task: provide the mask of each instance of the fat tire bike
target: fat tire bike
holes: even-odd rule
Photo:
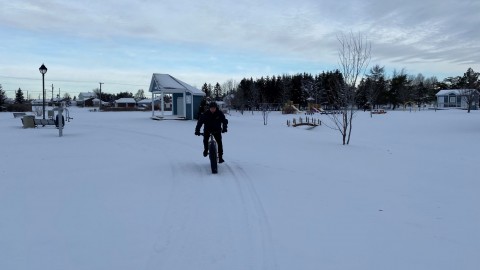
[[[210,135],[208,146],[208,148],[209,154],[208,154],[210,162],[211,168],[211,170],[213,174],[217,174],[218,172],[218,162],[217,147],[217,143],[213,135],[215,133],[211,132]],[[200,133],[200,135],[204,136],[204,133]]]

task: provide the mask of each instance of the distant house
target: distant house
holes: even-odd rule
[[[115,101],[115,107],[122,108],[135,108],[136,106],[136,102],[134,98],[121,98]]]
[[[144,98],[146,99],[144,99],[137,101],[137,105],[140,106],[151,106],[152,104],[152,99]],[[154,106],[159,106],[160,104],[160,100],[159,98],[154,100]]]
[[[43,99],[35,99],[31,101],[32,106],[42,106],[43,104]],[[46,102],[48,101],[44,101]],[[46,104],[48,103],[44,103]]]
[[[77,106],[92,107],[94,106],[93,102],[94,98],[92,97],[90,98],[86,98],[80,101],[77,100]],[[81,102],[81,105],[79,105],[79,102]]]
[[[81,92],[78,96],[77,100],[82,100],[90,98],[95,98],[96,96],[96,94],[92,92]]]
[[[100,99],[96,98],[94,98],[93,100],[92,98],[93,107],[99,107],[100,105]]]
[[[92,92],[83,92],[79,94],[77,99],[76,102],[77,106],[86,107],[92,107],[93,105],[93,101],[92,101],[96,96],[96,94]]]
[[[441,90],[436,94],[437,100],[437,108],[450,108],[467,109],[466,95],[473,93],[475,99],[471,106],[471,109],[478,110],[479,102],[479,94],[478,90],[472,89],[450,89],[446,90]]]

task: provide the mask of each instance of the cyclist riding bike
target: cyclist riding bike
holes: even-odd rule
[[[208,143],[210,135],[212,133],[218,145],[218,151],[219,163],[223,163],[223,152],[222,133],[226,133],[227,131],[228,120],[226,118],[223,112],[218,108],[217,103],[213,101],[209,103],[209,109],[204,112],[199,118],[195,130],[195,135],[199,136],[201,135],[200,130],[203,124],[204,128],[203,135],[204,136],[203,140],[204,148],[203,155],[204,157],[208,156]]]

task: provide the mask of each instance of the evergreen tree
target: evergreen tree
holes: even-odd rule
[[[133,94],[130,92],[121,92],[116,95],[116,99],[125,98],[134,98]],[[104,97],[103,94],[102,92],[102,97]]]
[[[23,96],[23,91],[19,88],[16,92],[15,103],[18,104],[23,104],[25,101],[24,94]]]
[[[7,99],[6,93],[3,89],[2,85],[0,83],[0,105],[1,105],[5,104],[5,100]]]
[[[416,77],[412,78],[411,83],[413,100],[420,106],[425,102],[427,95],[427,89],[425,85],[425,79],[424,77],[420,72]]]
[[[266,81],[262,76],[261,78],[256,80],[255,84],[254,84],[257,96],[256,97],[256,104],[254,104],[255,107],[259,107],[259,104],[263,103],[267,103],[266,98]]]
[[[443,80],[443,85],[442,89],[458,89],[463,87],[462,84],[461,79],[463,79],[459,76],[455,76],[457,77],[448,77]]]
[[[437,98],[436,99],[436,94],[438,91],[439,87],[439,83],[436,77],[431,77],[426,79],[424,84],[427,91],[425,99],[425,102],[430,103],[436,102]]]
[[[247,109],[251,109],[254,104],[255,99],[255,88],[254,83],[252,78],[248,79],[242,79],[238,87],[238,93],[236,96],[237,101],[241,110]]]
[[[202,87],[202,91],[206,94],[206,97],[210,97],[211,96],[211,92],[209,86],[209,84],[208,86],[206,82]]]
[[[475,89],[479,90],[480,86],[480,81],[479,76],[480,78],[480,73],[476,72],[471,68],[469,68],[466,73],[465,72],[463,76],[461,79],[461,83],[464,89],[465,88],[471,89]]]
[[[387,89],[387,85],[385,80],[384,67],[380,67],[379,65],[375,65],[370,69],[370,73],[366,75],[367,79],[361,81],[359,89],[359,95],[357,98],[357,104],[361,106],[365,106],[371,109],[375,109],[375,106],[379,104],[379,96],[383,94],[384,95]]]
[[[462,87],[461,92],[463,100],[466,102],[467,106],[467,112],[470,113],[471,108],[478,102],[479,96],[478,91],[477,91],[480,87],[480,82],[479,78],[480,74],[476,72],[471,68],[470,67],[461,79],[461,85]]]
[[[399,73],[395,70],[392,78],[390,82],[389,101],[393,106],[393,110],[400,104],[406,107],[407,103],[413,101],[412,89],[411,89],[407,74],[403,70]]]
[[[215,86],[213,91],[214,93],[214,97],[216,101],[217,101],[221,100],[222,90],[220,84],[217,82]]]
[[[301,74],[297,74],[292,77],[291,84],[291,99],[294,105],[295,104],[299,104],[300,106],[304,106],[306,101],[305,94],[302,87],[303,75]]]

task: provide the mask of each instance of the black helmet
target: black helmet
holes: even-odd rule
[[[212,107],[217,108],[218,107],[216,102],[214,101],[213,101],[209,103],[209,108],[214,108]]]

